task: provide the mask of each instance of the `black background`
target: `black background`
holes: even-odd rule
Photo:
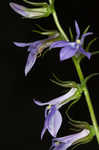
[[[38,40],[45,37],[39,35],[32,32],[32,29],[35,29],[35,24],[37,23],[41,25],[47,29],[55,29],[55,25],[53,21],[51,16],[46,19],[32,20],[24,19],[20,16],[11,10],[9,6],[10,0],[2,0],[0,3],[0,26],[1,24],[0,31],[0,88],[1,86],[0,95],[0,145],[4,150],[7,145],[7,149],[22,149],[26,150],[39,149],[49,149],[51,143],[51,139],[50,134],[46,133],[42,142],[41,142],[40,138],[40,134],[43,126],[44,118],[44,108],[35,105],[31,99],[36,98],[42,101],[46,101],[58,96],[62,94],[65,89],[58,87],[49,81],[52,76],[53,71],[60,79],[65,80],[75,80],[79,82],[73,63],[69,60],[62,62],[59,61],[59,51],[55,50],[49,52],[43,57],[39,58],[27,77],[24,76],[24,69],[26,61],[28,54],[26,48],[18,48],[13,45],[13,41],[28,42]],[[74,31],[74,20],[76,19],[78,22],[82,32],[87,25],[91,25],[90,30],[94,33],[96,37],[99,37],[99,15],[98,8],[99,10],[98,0],[91,1],[87,0],[80,1],[78,0],[56,0],[55,4],[59,19],[62,26],[64,30],[68,33],[68,28],[70,25]],[[95,109],[97,120],[99,123],[99,91],[98,93],[99,85],[99,78],[97,77],[88,82],[89,90],[91,94],[93,105]],[[87,122],[91,123],[90,118],[84,98],[83,96],[81,100],[77,105],[73,107],[72,115],[74,119],[89,121]],[[99,55],[92,57],[90,61],[84,58],[82,65],[83,71],[85,76],[91,73],[95,72],[99,72]],[[95,138],[92,142],[87,144],[83,146],[78,147],[77,149],[85,150],[90,149],[98,150],[99,148]],[[64,118],[64,122],[58,136],[64,136],[67,131],[66,121]],[[97,40],[96,44],[93,45],[94,50],[99,50],[99,40]],[[13,1],[24,5],[24,3],[20,0],[20,1]],[[65,119],[64,111],[65,110],[61,110],[62,114]]]

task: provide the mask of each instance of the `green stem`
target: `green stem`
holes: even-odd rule
[[[59,22],[55,9],[53,8],[53,12],[52,11],[53,19],[54,19],[54,21],[58,29],[64,39],[64,40],[69,41],[69,39],[68,38],[64,31],[62,28]],[[50,4],[53,5],[53,0],[49,0],[49,2]],[[54,6],[53,6],[54,7]]]
[[[86,87],[86,83],[83,88],[84,93],[88,107],[90,115],[94,128],[96,136],[96,137],[99,145],[99,130],[95,115],[93,107],[90,96],[88,90],[87,85]],[[84,81],[84,77],[80,66],[80,62],[79,64],[78,61],[74,58],[73,57],[73,61],[75,65],[79,78],[81,83]]]

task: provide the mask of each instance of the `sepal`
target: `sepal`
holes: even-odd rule
[[[86,77],[85,78],[81,85],[82,89],[83,87],[92,77],[99,76],[99,73],[93,73],[91,74]]]
[[[65,87],[65,88],[67,87],[67,88],[79,88],[80,85],[74,81],[63,81],[58,78],[54,73],[52,74],[55,80],[52,79],[49,80],[57,85],[61,86],[61,87]],[[56,81],[55,81],[56,80]]]

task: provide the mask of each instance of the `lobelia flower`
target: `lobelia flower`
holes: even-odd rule
[[[67,136],[58,138],[53,138],[52,141],[52,145],[50,149],[51,150],[66,150],[71,146],[75,144],[76,142],[79,143],[80,143],[80,139],[82,142],[86,140],[84,139],[90,134],[90,130],[86,129],[83,129],[81,132]]]
[[[26,64],[25,69],[25,77],[31,69],[35,63],[38,56],[40,56],[44,49],[50,46],[51,43],[55,40],[57,40],[57,38],[59,35],[57,32],[55,35],[51,36],[48,38],[43,40],[39,40],[34,42],[28,43],[14,42],[15,45],[19,47],[29,47],[27,51],[29,52],[29,53]]]
[[[10,3],[10,7],[17,13],[26,18],[39,19],[37,18],[47,17],[51,14],[51,10],[50,5],[49,5],[46,3],[40,3],[30,2],[26,1],[27,3],[32,4],[32,5],[37,7],[38,6],[40,7],[36,8],[27,8],[23,6],[12,2]]]
[[[78,89],[76,88],[71,88],[69,92],[63,95],[48,102],[43,103],[38,101],[34,100],[34,103],[40,106],[48,105],[45,109],[45,120],[43,129],[41,133],[41,139],[42,139],[44,134],[46,130],[48,130],[50,134],[54,137],[56,137],[57,134],[59,130],[62,123],[62,117],[59,111],[59,108],[63,106],[65,104],[77,98],[78,98],[79,94],[78,93]]]
[[[81,36],[81,39],[79,39],[80,37],[80,30],[78,25],[76,21],[75,22],[76,33],[77,35],[75,41],[76,42],[62,41],[57,41],[52,43],[50,47],[50,49],[55,48],[63,47],[62,48],[60,51],[60,60],[62,61],[70,58],[74,56],[78,53],[78,54],[82,54],[86,56],[86,58],[87,56],[89,60],[91,56],[91,53],[90,52],[86,52],[83,48],[82,45],[83,47],[85,37],[89,35],[91,35],[94,33],[90,32],[86,33]]]

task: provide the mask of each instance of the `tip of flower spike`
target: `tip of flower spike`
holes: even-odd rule
[[[23,16],[26,16],[27,14],[25,11],[26,8],[25,7],[15,3],[12,2],[9,4],[12,9],[17,13]]]

